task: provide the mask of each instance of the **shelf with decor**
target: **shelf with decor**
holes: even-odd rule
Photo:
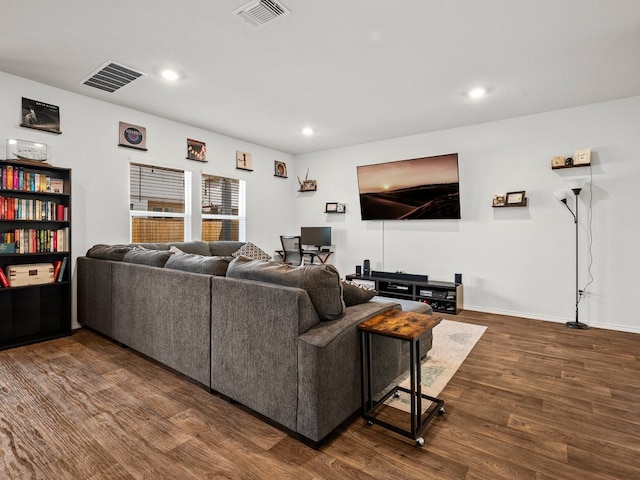
[[[71,329],[71,170],[42,163],[0,160],[0,349],[4,349],[70,335]]]
[[[492,207],[497,208],[526,207],[528,205],[528,201],[525,191],[512,191],[514,192],[509,192],[505,195],[501,194],[494,195]]]

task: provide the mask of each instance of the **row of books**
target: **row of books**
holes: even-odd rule
[[[16,229],[12,232],[6,232],[1,234],[1,243],[10,244],[15,244],[15,254],[34,253],[59,252],[65,252],[69,251],[69,228],[65,227],[57,230],[41,229]]]
[[[6,166],[0,166],[0,171],[1,179],[0,188],[10,190],[19,190],[35,192],[64,193],[64,179],[50,177],[44,174],[37,173],[26,170],[22,167],[8,165]]]
[[[35,199],[28,199],[0,196],[0,219],[21,220],[68,221],[68,207],[51,201],[46,201]]]
[[[63,280],[68,260],[68,256],[63,258],[64,259],[53,262],[53,276],[52,283],[58,282],[62,282]],[[9,269],[12,267],[7,267],[7,273],[0,268],[0,286],[6,288],[10,287],[9,282],[7,277],[9,274]]]

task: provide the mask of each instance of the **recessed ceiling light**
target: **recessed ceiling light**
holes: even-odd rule
[[[161,71],[161,75],[165,80],[170,81],[176,81],[179,77],[178,73],[173,70],[168,69]]]
[[[302,130],[302,134],[306,136],[310,136],[313,135],[314,131],[311,127],[304,127]]]
[[[472,89],[468,92],[468,96],[471,98],[479,98],[483,97],[486,93],[486,89],[481,87],[477,87],[477,88]]]

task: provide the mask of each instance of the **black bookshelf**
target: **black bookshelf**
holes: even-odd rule
[[[0,350],[61,337],[71,334],[71,170],[35,162],[11,161],[0,161],[0,193],[0,254],[0,267],[9,281],[7,270],[9,266],[27,269],[26,265],[41,264],[66,265],[51,282],[42,284],[4,287],[0,283]],[[62,188],[51,188],[50,179],[61,179]],[[7,173],[10,169],[12,181],[9,186],[7,179]],[[17,174],[18,180],[14,183],[13,179]],[[7,211],[11,206],[14,212]]]

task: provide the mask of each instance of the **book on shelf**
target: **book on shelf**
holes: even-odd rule
[[[58,276],[53,278],[56,278],[57,282],[62,282],[64,275],[64,274],[68,259],[69,258],[65,256],[63,259],[59,269]]]
[[[63,179],[55,178],[50,178],[50,182],[49,183],[50,187],[50,191],[53,193],[63,193],[64,191],[64,181]]]
[[[0,283],[2,286],[3,287],[9,287],[9,284],[6,276],[1,267],[0,269]]]
[[[62,262],[61,260],[58,260],[53,262],[54,268],[54,279],[58,279],[59,274]]]

